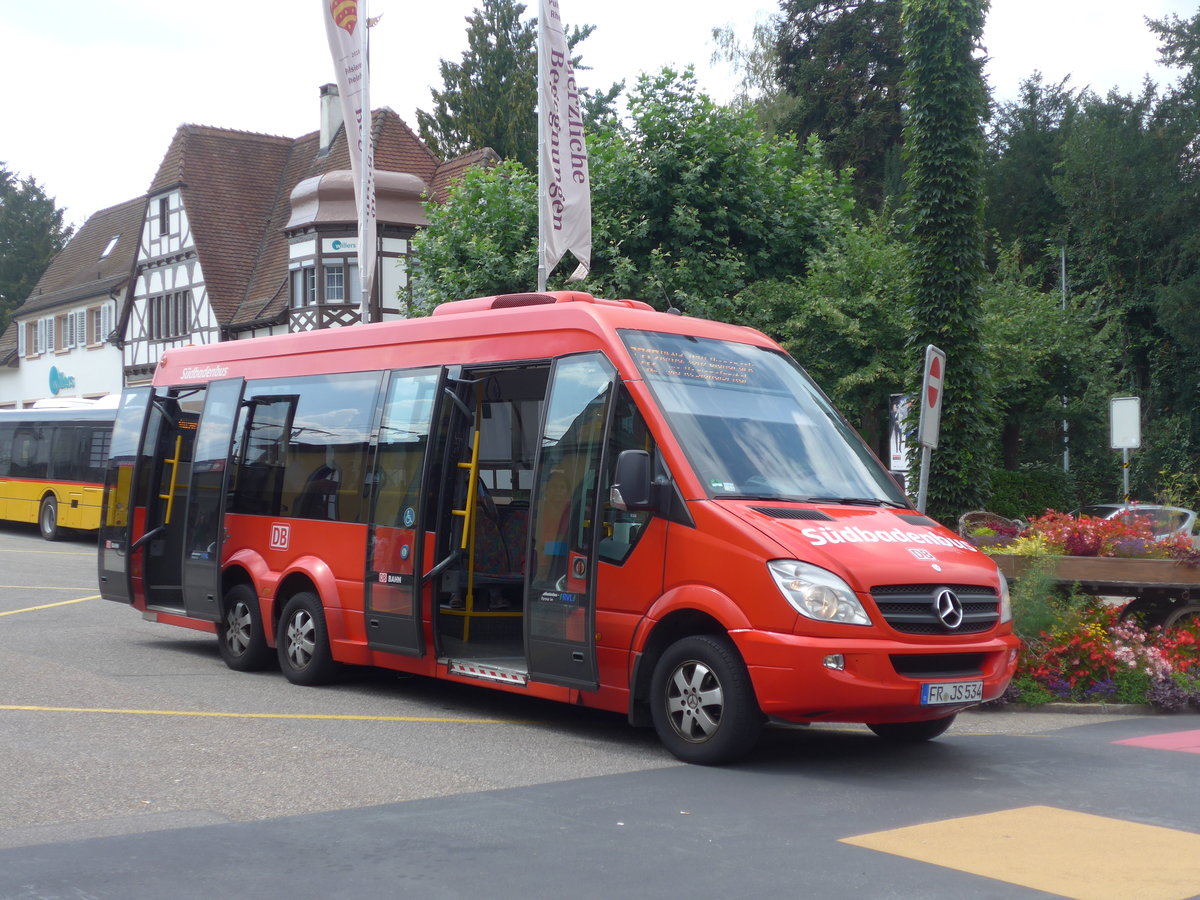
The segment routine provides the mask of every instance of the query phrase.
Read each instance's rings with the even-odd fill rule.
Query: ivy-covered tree
[[[778,81],[796,103],[786,124],[803,141],[813,134],[825,142],[828,161],[838,170],[852,169],[858,199],[878,209],[893,191],[903,128],[901,90],[904,62],[902,53],[901,0],[782,0],[778,35],[777,72]]]
[[[26,300],[45,269],[70,238],[74,230],[64,223],[64,213],[33,177],[20,178],[8,169],[6,164],[0,162],[0,334],[8,325],[12,311]]]
[[[987,0],[903,0],[906,107],[905,129],[906,213],[911,260],[910,305],[912,309],[911,362],[917,384],[925,345],[934,343],[948,355],[939,444],[930,472],[928,510],[937,517],[955,518],[964,511],[980,508],[987,494],[995,447],[994,411],[988,393],[986,362],[981,351],[983,252],[982,225],[982,185],[984,145],[981,123],[988,102],[979,59],[975,54],[982,32]]]
[[[581,288],[605,296],[632,297],[708,317],[752,322],[770,330],[773,326],[737,295],[751,283],[804,273],[809,257],[848,221],[851,205],[849,186],[832,174],[815,149],[798,148],[792,140],[767,138],[758,128],[752,113],[719,107],[697,90],[693,74],[668,71],[641,78],[631,98],[629,125],[616,125],[588,139],[593,225],[593,267]],[[536,178],[515,162],[489,171],[475,171],[452,190],[445,206],[431,209],[431,225],[416,236],[414,293],[421,307],[467,296],[529,290],[536,279]],[[564,276],[551,274],[552,286]]]
[[[537,64],[537,18],[522,20],[526,6],[514,0],[486,0],[466,19],[468,48],[458,62],[440,61],[441,90],[432,90],[433,111],[417,110],[419,136],[439,157],[448,158],[488,146],[505,159],[514,159],[529,167],[536,165],[537,137],[536,106]],[[583,89],[584,123],[589,130],[614,115],[614,103],[624,84],[616,84],[604,91]],[[572,49],[594,31],[594,25],[568,28],[567,43]],[[577,71],[583,70],[578,56],[571,59]]]

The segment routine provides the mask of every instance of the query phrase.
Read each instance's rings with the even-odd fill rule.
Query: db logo
[[[936,557],[930,551],[920,548],[909,548],[909,551],[916,559],[924,561],[935,561]]]
[[[276,550],[284,550],[288,549],[290,541],[290,525],[279,523],[273,523],[271,527],[270,544],[270,548]]]

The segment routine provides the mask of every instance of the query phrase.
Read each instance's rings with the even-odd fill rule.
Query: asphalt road
[[[727,897],[731,896],[1187,898],[1200,895],[1200,716],[1092,716],[1000,712],[963,714],[948,734],[931,744],[897,748],[854,726],[770,730],[751,759],[727,769],[681,766],[648,731],[631,730],[622,717],[373,670],[355,671],[334,687],[305,690],[276,674],[236,674],[222,665],[212,636],[143,621],[133,610],[97,598],[94,550],[84,539],[45,544],[31,527],[0,526],[0,898],[53,898],[328,897]]]

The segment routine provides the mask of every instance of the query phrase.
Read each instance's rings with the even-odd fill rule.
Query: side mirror
[[[647,510],[653,507],[651,492],[651,463],[650,454],[644,450],[629,449],[621,452],[617,460],[614,481],[610,489],[610,502],[614,508],[625,511]]]

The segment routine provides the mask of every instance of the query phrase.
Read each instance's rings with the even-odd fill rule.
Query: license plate
[[[964,682],[925,683],[921,685],[921,705],[937,705],[978,703],[982,701],[983,681],[970,681]]]

